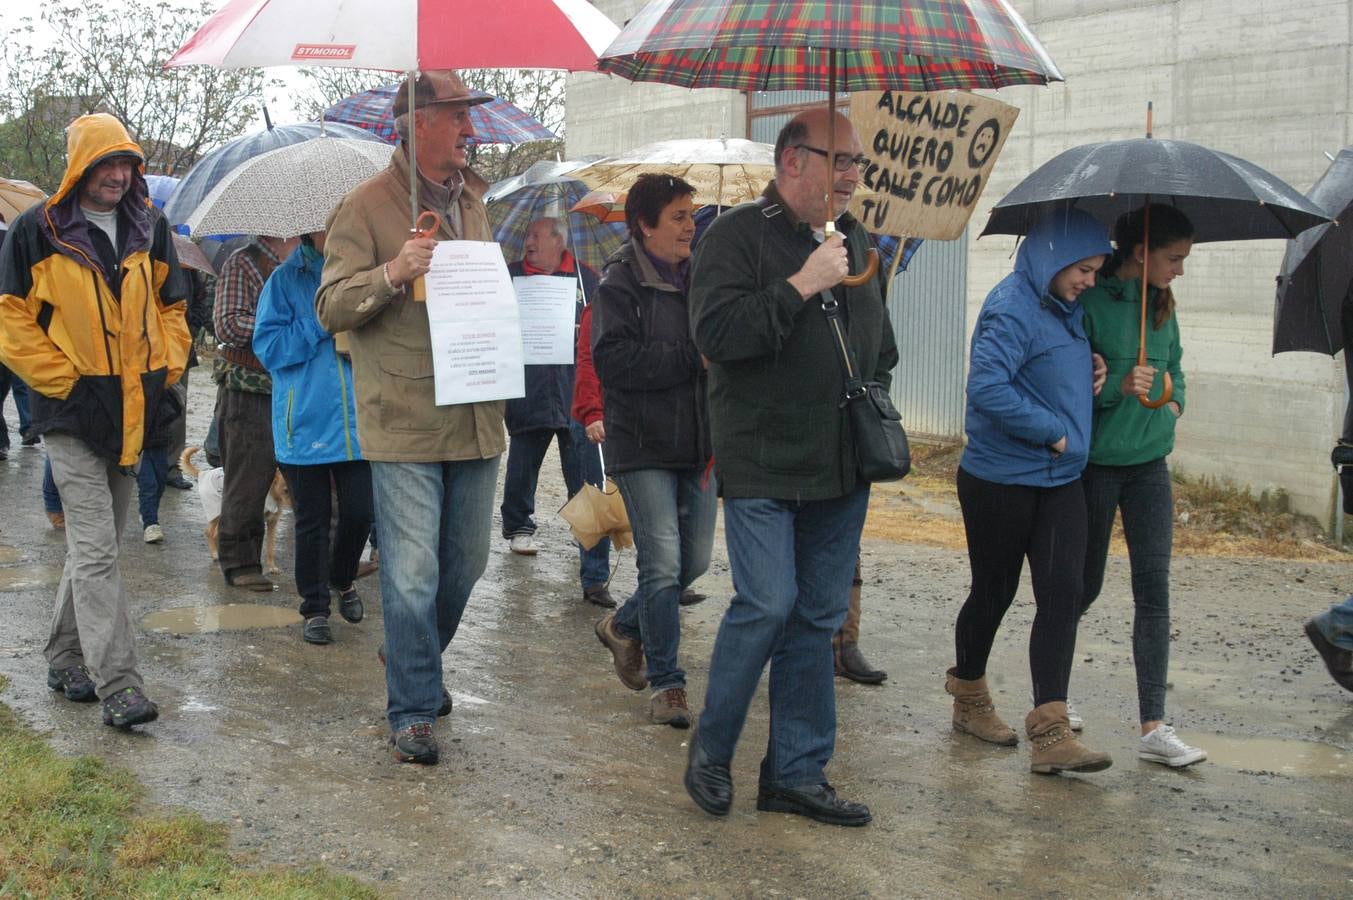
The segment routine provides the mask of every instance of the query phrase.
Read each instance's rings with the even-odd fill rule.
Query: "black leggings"
[[[964,520],[973,585],[955,625],[956,676],[964,680],[982,679],[996,632],[1017,591],[1025,556],[1029,559],[1034,597],[1037,607],[1030,638],[1029,651],[1035,705],[1066,700],[1080,609],[1087,529],[1085,503],[1080,479],[1049,488],[993,483],[976,477],[959,468],[957,478],[958,494]]]

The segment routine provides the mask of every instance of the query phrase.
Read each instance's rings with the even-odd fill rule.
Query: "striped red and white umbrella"
[[[536,141],[557,139],[557,135],[528,113],[511,103],[478,90],[470,89],[471,96],[491,99],[471,107],[469,113],[474,132],[473,142],[480,144],[503,144],[518,145]],[[393,113],[393,102],[399,87],[398,82],[355,93],[326,109],[323,115],[324,121],[352,125],[367,130],[389,144],[398,142]]]
[[[368,68],[401,71],[456,68],[520,68],[582,71],[595,69],[597,56],[617,34],[619,29],[587,0],[492,0],[488,3],[458,0],[229,0],[166,62],[167,67],[202,64],[225,68],[287,65]]]

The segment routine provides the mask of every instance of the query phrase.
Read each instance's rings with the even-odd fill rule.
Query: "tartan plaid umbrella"
[[[631,19],[599,59],[598,69],[637,81],[652,81],[688,87],[711,87],[744,90],[823,90],[834,75],[837,89],[845,91],[888,89],[917,91],[990,88],[1064,80],[1052,59],[1016,11],[1002,0],[652,0]]]
[[[607,258],[623,244],[627,237],[627,230],[623,223],[604,223],[589,215],[568,212],[588,193],[588,186],[570,176],[572,172],[588,164],[584,161],[539,161],[518,176],[493,184],[484,197],[491,226],[508,262],[523,258],[526,231],[532,221],[545,216],[566,220],[569,233],[568,248],[578,260],[599,271]]]
[[[557,135],[525,111],[505,100],[494,98],[488,102],[470,107],[469,114],[475,133],[474,142],[481,144],[522,144],[536,141],[556,139]],[[398,143],[391,106],[400,85],[396,82],[351,95],[325,110],[323,120],[352,125],[368,130],[387,143]],[[489,97],[484,91],[471,90],[472,97]]]

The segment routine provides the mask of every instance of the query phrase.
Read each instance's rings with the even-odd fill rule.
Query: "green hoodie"
[[[1108,366],[1107,382],[1095,402],[1089,462],[1098,465],[1125,466],[1149,462],[1166,456],[1173,450],[1176,416],[1169,404],[1150,410],[1132,397],[1123,396],[1120,383],[1136,364],[1140,330],[1141,286],[1137,279],[1125,281],[1109,276],[1100,278],[1095,287],[1083,293],[1078,300],[1085,309],[1085,326],[1093,351],[1101,354]],[[1173,384],[1173,401],[1185,409],[1185,377],[1180,365],[1182,351],[1176,314],[1171,316],[1157,330],[1147,318],[1147,363],[1159,371],[1149,396],[1159,398],[1163,381],[1159,372],[1169,371]]]

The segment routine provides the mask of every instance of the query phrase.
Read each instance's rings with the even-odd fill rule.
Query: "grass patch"
[[[129,773],[88,757],[69,758],[56,753],[43,738],[22,724],[8,707],[0,703],[0,897],[95,897],[174,898],[204,894],[245,898],[373,898],[379,895],[361,882],[317,869],[245,869],[227,852],[225,827],[209,823],[195,815],[142,810],[142,788]],[[0,677],[0,692],[8,684]]]
[[[1318,561],[1347,560],[1348,554],[1335,546],[1312,518],[1293,513],[1283,491],[1253,495],[1248,489],[1226,479],[1187,476],[1177,468],[1172,473],[1175,503],[1174,548],[1175,555],[1220,558],[1269,558]],[[962,446],[955,444],[912,444],[913,471],[903,482],[874,485],[864,535],[868,538],[965,550],[967,544],[956,494],[955,477]],[[1120,519],[1116,524],[1111,553],[1125,555]]]

